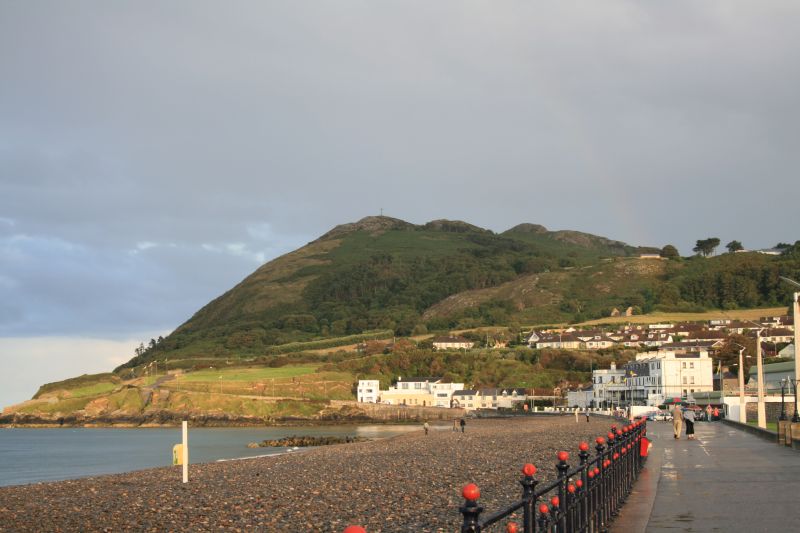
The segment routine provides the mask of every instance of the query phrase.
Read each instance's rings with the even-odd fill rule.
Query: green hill
[[[207,304],[168,337],[152,344],[123,367],[134,367],[155,359],[206,358],[261,355],[280,352],[283,345],[329,347],[330,339],[352,336],[355,343],[363,339],[487,325],[515,325],[581,321],[607,316],[611,309],[633,307],[636,312],[665,311],[701,311],[708,308],[772,307],[789,303],[790,290],[779,282],[778,275],[800,277],[800,263],[795,252],[776,257],[751,252],[673,260],[641,259],[639,255],[659,248],[637,248],[618,241],[574,231],[549,231],[540,225],[522,224],[500,234],[460,221],[437,220],[420,226],[389,217],[367,217],[356,223],[340,225],[308,245],[265,264],[226,293]]]

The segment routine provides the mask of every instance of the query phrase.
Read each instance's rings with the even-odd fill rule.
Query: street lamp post
[[[779,419],[781,421],[786,421],[787,419],[785,408],[785,389],[789,382],[789,377],[781,379],[781,411]]]
[[[766,430],[766,414],[764,394],[763,362],[761,343],[761,330],[758,329],[756,335],[757,381],[758,409],[758,427]]]
[[[795,378],[794,383],[794,412],[793,416],[791,420],[792,423],[800,423],[800,416],[798,413],[798,403],[797,384],[798,382]]]
[[[746,348],[738,344],[733,343],[740,347],[739,352],[738,376],[739,386],[739,422],[746,425],[746,407],[744,391],[744,362],[743,353]]]
[[[759,428],[766,429],[766,414],[764,392],[763,367],[761,341],[761,334],[764,328],[763,325],[751,321],[747,321],[759,327],[756,331],[756,345],[757,379],[757,423]]]

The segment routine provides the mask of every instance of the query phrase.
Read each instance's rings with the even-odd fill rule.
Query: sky
[[[797,240],[800,154],[800,2],[789,1],[483,1],[125,1],[17,2],[0,0],[0,365],[0,407],[28,399],[41,383],[108,370],[130,358],[137,343],[167,333],[268,260],[306,244],[336,225],[381,213],[419,224],[442,218],[462,220],[499,232],[524,222],[589,232],[637,245],[662,246],[671,242],[687,255],[698,238],[715,237],[756,249]]]

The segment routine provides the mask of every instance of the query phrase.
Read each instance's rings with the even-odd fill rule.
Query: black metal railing
[[[646,437],[646,420],[639,420],[620,428],[613,426],[607,436],[597,438],[593,456],[587,442],[580,443],[578,455],[579,463],[574,466],[569,465],[569,453],[561,450],[557,455],[557,479],[537,488],[538,482],[534,477],[537,470],[533,464],[524,465],[520,482],[522,489],[521,499],[507,507],[486,515],[478,502],[481,490],[472,482],[461,490],[466,502],[459,509],[463,517],[461,533],[478,533],[510,517],[522,515],[522,533],[543,532],[605,532],[630,492],[646,459],[648,444]],[[508,522],[505,529],[509,533],[517,533],[521,527],[515,522]]]

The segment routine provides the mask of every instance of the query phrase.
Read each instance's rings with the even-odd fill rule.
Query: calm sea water
[[[0,429],[0,486],[14,485],[124,472],[171,465],[173,445],[181,441],[181,428],[124,429],[118,428],[73,428],[39,429],[17,428]],[[417,426],[389,425],[362,425],[358,426],[329,426],[274,428],[189,428],[190,463],[208,462],[293,452],[283,448],[247,448],[247,443],[295,435],[336,436],[360,436],[370,438],[383,438],[421,429]]]

